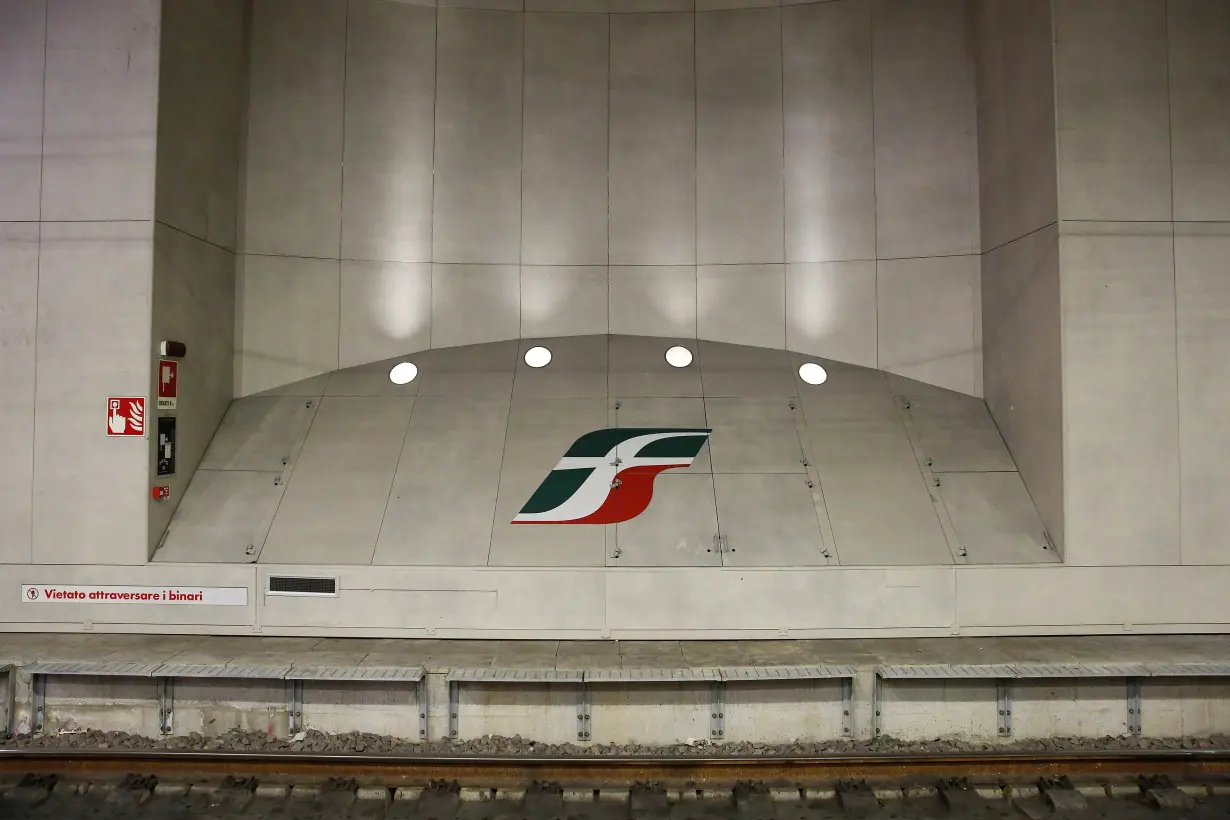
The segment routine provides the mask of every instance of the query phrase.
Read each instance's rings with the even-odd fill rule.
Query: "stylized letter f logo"
[[[667,469],[690,466],[709,437],[711,429],[641,428],[616,428],[594,431],[577,439],[513,520],[512,524],[610,524],[631,520],[646,509],[652,497],[654,476]]]

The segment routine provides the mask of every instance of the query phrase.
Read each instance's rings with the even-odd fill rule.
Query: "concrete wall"
[[[905,741],[928,741],[937,738],[994,743],[1034,739],[1119,737],[1128,734],[1125,679],[1021,679],[1012,682],[1012,737],[998,736],[996,682],[984,680],[881,681],[879,709],[882,735]],[[852,734],[844,733],[840,687],[838,681],[782,681],[726,684],[725,741],[780,744],[872,739],[869,668],[855,679]],[[709,739],[711,693],[705,684],[615,685],[589,687],[592,743],[675,744]],[[461,687],[457,741],[493,735],[553,743],[576,743],[577,690],[570,684],[504,686],[466,684]],[[232,730],[259,731],[277,739],[289,736],[285,683],[259,680],[230,681],[179,678],[174,687],[174,735],[221,736]],[[152,679],[51,676],[46,681],[46,731],[85,728],[160,737],[159,706]],[[303,718],[308,729],[330,733],[364,732],[410,740],[418,739],[419,715],[415,686],[314,682],[305,683]],[[1142,679],[1141,683],[1142,735],[1147,738],[1206,737],[1230,730],[1229,684],[1218,678]],[[428,734],[433,742],[448,737],[448,687],[442,673],[428,675]],[[16,724],[20,730],[31,726],[30,684],[19,679]]]
[[[1230,444],[1224,417],[1230,400],[1224,376],[1230,353],[1230,37],[1230,6],[1213,0],[1055,0],[1055,13],[1064,401],[1067,561],[1079,564],[1225,564],[1229,556],[1230,512],[1225,503],[1230,486],[1225,460]]]
[[[1054,77],[1050,0],[985,0],[976,4],[977,112],[982,250],[982,351],[986,400],[1052,539],[1060,547],[1064,541],[1063,424]]]
[[[971,4],[966,0],[840,0],[765,8],[759,3],[624,2],[576,5],[577,13],[543,13],[539,2],[523,13],[385,0],[255,0],[243,250],[239,290],[237,395],[246,395],[337,369],[423,349],[523,337],[610,333],[700,338],[797,350],[892,372],[980,395],[980,243]]]
[[[138,438],[108,439],[105,435],[108,396],[145,396],[150,384],[149,355],[159,28],[157,0],[0,0],[0,261],[0,505],[0,562],[139,564],[147,560],[147,443]]]
[[[156,362],[160,340],[172,339],[186,343],[189,356],[180,362],[177,411],[158,414],[177,416],[177,473],[169,478],[157,478],[157,427],[150,434],[150,474],[157,483],[171,485],[171,499],[149,502],[149,547],[152,554],[231,398],[234,378],[235,278],[243,118],[245,108],[248,4],[242,0],[163,0],[153,270],[151,356]],[[149,394],[156,396],[158,374],[155,366]]]

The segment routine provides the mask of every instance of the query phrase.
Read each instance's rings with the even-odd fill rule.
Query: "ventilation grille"
[[[337,578],[281,576],[268,576],[267,594],[300,595],[337,596]]]

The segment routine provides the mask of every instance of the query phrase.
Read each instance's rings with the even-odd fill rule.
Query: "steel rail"
[[[668,786],[728,786],[744,780],[786,785],[832,784],[836,780],[851,779],[892,781],[965,777],[986,782],[1015,782],[1059,775],[1122,778],[1140,775],[1166,775],[1181,781],[1199,777],[1230,781],[1230,750],[1014,751],[947,754],[838,754],[808,757],[606,757],[598,755],[559,757],[497,756],[427,756],[171,750],[23,749],[0,749],[0,773],[82,775],[120,775],[132,773],[162,775],[269,777],[303,780],[340,777],[392,785],[423,785],[439,779],[482,788],[523,786],[533,781],[556,782],[571,786],[608,786],[653,782]]]

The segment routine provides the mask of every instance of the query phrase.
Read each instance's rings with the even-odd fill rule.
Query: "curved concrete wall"
[[[782,5],[751,0],[648,0],[413,3],[388,0],[255,0],[237,323],[237,395],[247,395],[330,371],[418,350],[518,338],[601,333],[687,337],[794,350],[893,372],[963,392],[981,395],[979,193],[971,12],[968,0],[843,0]]]

